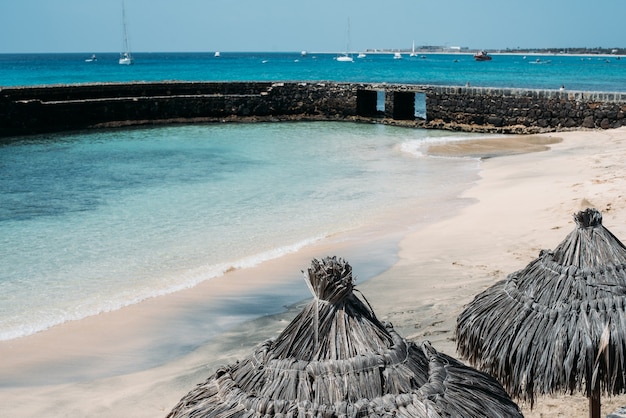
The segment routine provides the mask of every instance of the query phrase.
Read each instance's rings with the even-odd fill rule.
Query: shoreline
[[[232,270],[223,275],[206,280],[190,288],[146,299],[119,309],[63,323],[37,333],[0,342],[0,356],[10,361],[0,362],[0,399],[3,388],[24,386],[75,383],[139,372],[176,360],[249,321],[283,314],[301,301],[310,299],[310,294],[300,272],[310,264],[310,259],[338,253],[344,258],[355,261],[362,282],[378,275],[395,263],[400,232],[386,229],[382,231],[363,231],[356,236],[344,233],[252,267]],[[75,364],[76,368],[63,368],[69,362]],[[46,353],[41,352],[43,347],[51,349]],[[360,236],[365,242],[356,242]],[[187,333],[201,335],[188,337]],[[176,339],[174,344],[167,339]],[[365,235],[375,236],[368,239]]]
[[[175,361],[249,321],[284,314],[298,304],[312,298],[300,271],[309,267],[311,259],[335,254],[353,264],[358,283],[362,283],[384,272],[396,262],[399,242],[409,229],[430,222],[430,217],[422,208],[428,203],[423,196],[416,199],[419,208],[395,209],[389,213],[380,213],[373,217],[368,225],[331,235],[297,250],[249,267],[231,269],[221,276],[213,277],[192,287],[149,298],[116,310],[65,322],[33,334],[0,342],[0,357],[8,360],[0,363],[0,400],[4,389],[47,385],[78,384],[123,375],[137,373]],[[455,212],[460,204],[446,200],[468,185],[459,185],[443,194],[448,207],[441,212]]]
[[[496,144],[491,147],[488,157],[482,160],[479,179],[457,198],[467,204],[434,220],[436,214],[409,230],[395,231],[402,234],[398,247],[382,249],[379,259],[393,260],[388,269],[378,261],[367,267],[372,277],[356,282],[380,319],[392,322],[401,336],[413,340],[429,340],[437,350],[458,358],[452,338],[457,313],[479,292],[507,274],[524,267],[543,248],[553,248],[574,228],[571,214],[590,205],[602,211],[605,225],[620,239],[626,240],[626,202],[621,201],[621,190],[626,183],[626,164],[622,162],[626,152],[626,128],[605,131],[558,132],[559,142],[547,134],[539,135],[550,150],[537,152],[509,149],[493,155]],[[0,384],[0,400],[10,416],[95,416],[106,417],[129,416],[165,416],[181,397],[211,374],[218,365],[227,364],[245,356],[253,347],[282,330],[299,308],[293,306],[285,311],[265,314],[240,322],[198,348],[165,364],[141,371],[72,383],[6,387]],[[97,337],[107,339],[107,328],[118,333],[118,344],[123,348],[133,344],[146,344],[141,350],[148,354],[151,341],[137,341],[135,329],[156,327],[165,316],[171,319],[170,326],[176,326],[178,315],[186,315],[179,308],[191,302],[209,305],[223,297],[250,296],[283,287],[286,294],[302,290],[309,296],[303,280],[298,285],[285,279],[284,273],[291,278],[307,267],[313,254],[330,250],[349,261],[357,275],[370,256],[360,252],[377,246],[365,244],[360,248],[350,241],[336,240],[336,247],[307,248],[287,257],[265,263],[254,270],[263,281],[252,284],[228,278],[250,274],[250,270],[232,271],[219,282],[209,281],[213,286],[182,291],[169,298],[159,298],[138,306],[67,325],[71,329],[46,339],[43,333],[22,346],[19,340],[0,343],[0,353],[6,361],[8,345],[30,363],[3,362],[15,374],[47,375],[46,362],[56,356],[60,362],[56,367],[64,369],[93,361],[93,356],[71,360],[71,354],[86,354],[86,346],[99,347]],[[532,411],[520,404],[526,417],[586,416],[586,400],[583,396],[540,397]],[[469,155],[484,154],[484,141],[456,145]],[[626,396],[610,398],[603,396],[602,405],[605,413],[626,402]],[[383,233],[380,227],[370,231],[374,235]],[[47,351],[56,342],[56,352]]]

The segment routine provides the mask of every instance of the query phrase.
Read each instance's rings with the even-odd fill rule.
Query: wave
[[[406,141],[398,145],[398,150],[401,152],[418,158],[433,157],[433,156],[428,155],[428,147],[432,145],[442,144],[456,142],[461,142],[480,139],[493,138],[493,135],[484,135],[480,134],[476,135],[468,134],[457,134],[453,136],[449,136],[429,137],[421,139],[417,139]],[[434,157],[437,158],[468,158],[466,157]]]
[[[280,258],[286,255],[295,253],[328,237],[327,233],[301,241],[280,247],[274,248],[236,260],[221,263],[202,266],[188,270],[174,277],[166,278],[162,281],[167,284],[156,289],[144,288],[133,294],[123,293],[127,297],[122,297],[112,300],[106,300],[106,295],[95,295],[77,307],[61,311],[55,309],[48,312],[38,312],[38,317],[29,320],[23,316],[6,318],[9,325],[0,330],[0,341],[7,341],[32,335],[71,321],[76,321],[101,314],[118,310],[128,306],[137,304],[149,299],[166,295],[194,287],[208,280],[223,276],[230,272],[243,269],[254,268],[266,262]]]

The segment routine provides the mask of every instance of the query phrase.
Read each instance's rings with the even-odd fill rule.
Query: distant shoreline
[[[626,56],[626,51],[622,54],[600,53],[563,53],[543,51],[539,52],[519,52],[507,51],[484,49],[484,51],[491,55],[500,55],[523,56],[527,55],[540,56],[558,56],[581,57],[616,57]],[[416,50],[414,54],[419,55],[473,55],[481,50],[446,51],[420,51]],[[395,53],[408,54],[412,52],[411,50],[399,49],[395,50],[362,51],[366,54],[379,55],[393,54]],[[356,51],[349,53],[358,53]],[[309,54],[315,54],[313,51]],[[334,53],[339,55],[339,52]],[[324,52],[317,52],[321,54]]]
[[[472,55],[482,50],[492,55],[526,55],[549,56],[595,57],[617,57],[626,56],[626,48],[620,48],[618,53],[613,53],[609,51],[597,52],[578,52],[574,53],[564,52],[557,52],[545,50],[535,50],[511,51],[499,49],[475,49],[449,50],[432,50],[418,49],[414,51],[406,48],[395,48],[391,49],[369,49],[349,51],[348,54],[354,54],[363,53],[373,55],[387,55],[396,53],[409,54],[413,52],[417,55]],[[344,54],[346,51],[220,51],[220,54],[269,54],[288,54],[312,56],[317,54],[330,55],[335,55]],[[85,51],[71,52],[56,51],[54,52],[0,52],[0,56],[17,55],[89,55],[93,53],[97,54],[108,55],[112,54],[117,56],[120,52],[112,51]],[[209,54],[213,56],[215,51],[139,51],[133,53],[135,54]]]

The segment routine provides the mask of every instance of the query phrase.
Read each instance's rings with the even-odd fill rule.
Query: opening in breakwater
[[[0,88],[0,138],[58,131],[150,124],[275,120],[351,120],[453,130],[506,133],[532,133],[584,128],[614,128],[626,125],[626,93],[609,93],[548,90],[505,89],[397,84],[309,82],[158,82],[154,83],[115,83],[57,86]]]

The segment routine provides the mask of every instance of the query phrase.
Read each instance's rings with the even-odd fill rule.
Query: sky
[[[460,46],[475,49],[599,47],[607,48],[626,47],[626,0],[623,0],[419,0],[124,0],[131,48],[135,52],[288,51],[334,52],[345,51],[348,44],[351,51],[379,48],[410,48],[414,40],[416,45]],[[122,45],[122,0],[0,0],[0,53],[67,52],[120,52]]]

